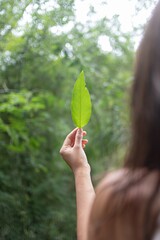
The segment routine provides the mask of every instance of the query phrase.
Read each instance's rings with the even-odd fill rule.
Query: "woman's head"
[[[127,172],[124,171],[122,175],[117,177],[116,181],[112,182],[107,177],[105,183],[98,190],[91,212],[88,231],[88,239],[97,240],[105,240],[110,239],[115,240],[119,239],[120,240],[148,240],[153,239],[153,237],[157,227],[157,221],[160,211],[160,192],[159,190],[160,182],[160,99],[160,0],[147,27],[138,51],[133,85],[131,106],[132,114],[133,136],[130,150],[126,160],[126,166],[133,169],[138,169],[135,171],[131,171],[127,168]],[[150,171],[150,169],[157,169],[154,171]]]
[[[160,1],[159,1],[154,11],[145,31],[144,35],[138,50],[137,55],[134,78],[132,93],[131,105],[132,117],[132,126],[133,134],[131,146],[129,153],[126,160],[126,166],[133,168],[142,167],[146,167],[150,169],[160,169]]]

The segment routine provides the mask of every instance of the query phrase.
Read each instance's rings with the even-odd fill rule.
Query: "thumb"
[[[79,127],[76,133],[75,142],[75,146],[81,146],[82,144],[83,132],[84,131],[80,128]]]

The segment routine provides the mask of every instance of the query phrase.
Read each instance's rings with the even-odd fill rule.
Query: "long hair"
[[[145,240],[152,240],[157,227],[158,216],[160,216],[160,132],[160,1],[159,1],[148,24],[138,50],[136,61],[133,84],[132,88],[131,107],[132,135],[131,144],[125,161],[124,170],[128,170],[114,182],[107,183],[107,176],[104,184],[97,193],[91,212],[88,232],[89,240]]]
[[[125,166],[132,168],[145,167],[149,169],[160,169],[160,0],[156,7],[148,24],[142,40],[138,50],[137,55],[134,77],[132,92],[131,103],[131,110],[132,132],[132,139],[128,154],[126,158]]]

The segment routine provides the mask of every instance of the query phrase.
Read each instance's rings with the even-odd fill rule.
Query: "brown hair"
[[[159,1],[147,26],[137,54],[133,85],[132,89],[131,108],[132,134],[131,144],[126,158],[124,167],[129,169],[127,174],[125,174],[115,182],[111,184],[104,184],[97,193],[90,216],[89,233],[89,240],[151,240],[155,231],[158,216],[160,213],[160,132],[160,1]]]
[[[160,169],[160,1],[159,1],[148,24],[143,38],[139,47],[136,62],[134,78],[132,92],[131,104],[132,134],[132,140],[128,155],[126,159],[125,166],[132,168],[145,167],[149,169]]]

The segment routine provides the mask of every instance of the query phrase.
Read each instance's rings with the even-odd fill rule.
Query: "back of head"
[[[142,40],[138,50],[137,55],[134,77],[132,92],[131,106],[132,116],[132,138],[131,147],[128,155],[126,161],[126,166],[133,168],[142,167],[146,167],[150,169],[160,169],[160,103],[160,0],[156,7],[148,24]]]
[[[154,11],[145,31],[144,35],[138,50],[137,55],[134,77],[132,92],[131,106],[132,122],[132,138],[131,147],[128,155],[126,161],[126,166],[135,168],[140,167],[146,167],[150,169],[160,169],[160,103],[160,1],[159,1]]]

